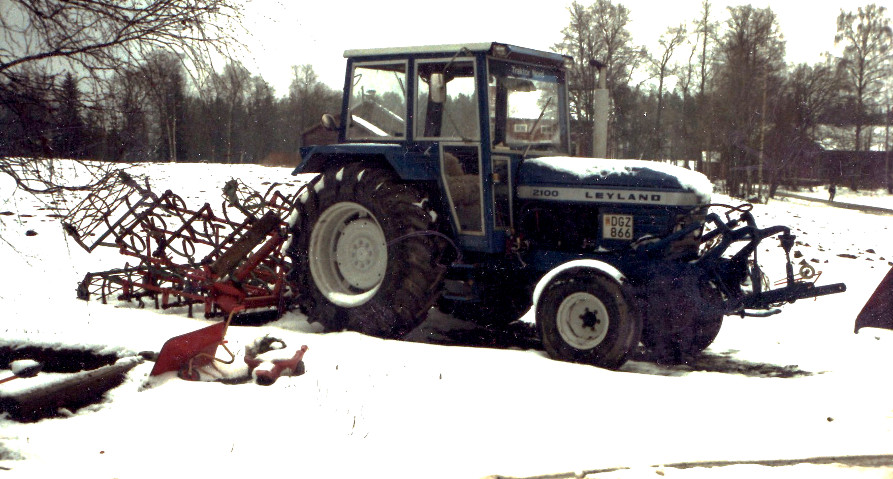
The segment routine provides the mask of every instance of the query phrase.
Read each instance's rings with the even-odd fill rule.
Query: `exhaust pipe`
[[[593,107],[593,157],[598,158],[607,158],[607,126],[608,120],[609,98],[608,91],[606,85],[607,65],[602,63],[594,59],[590,59],[590,65],[596,68],[598,72],[598,88],[594,90]]]

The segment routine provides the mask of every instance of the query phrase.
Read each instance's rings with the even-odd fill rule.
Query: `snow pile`
[[[893,262],[893,218],[819,206],[777,202],[753,208],[760,225],[788,224],[798,236],[793,254],[822,272],[818,283],[847,282],[847,293],[794,303],[772,318],[727,318],[717,340],[696,364],[668,367],[633,360],[617,372],[553,361],[536,349],[496,349],[381,340],[349,332],[324,334],[296,311],[262,327],[230,325],[227,345],[238,356],[265,334],[283,340],[292,354],[297,346],[308,345],[303,376],[284,376],[266,388],[249,381],[234,383],[182,381],[172,371],[148,383],[152,361],[138,362],[100,402],[71,412],[68,417],[23,423],[0,417],[0,464],[5,477],[146,478],[162,477],[481,478],[491,474],[520,477],[613,468],[613,472],[591,477],[740,477],[789,472],[785,477],[819,476],[833,472],[889,475],[890,469],[809,464],[779,468],[745,464],[712,469],[653,467],[688,461],[748,461],[850,455],[888,455],[893,441],[893,387],[888,377],[893,358],[893,332],[876,329],[852,334],[854,317]],[[60,354],[73,351],[135,359],[141,351],[158,351],[166,339],[210,325],[210,320],[186,318],[184,310],[161,311],[125,303],[83,302],[75,299],[75,286],[85,273],[119,266],[123,258],[114,250],[86,253],[65,238],[56,216],[77,197],[36,200],[0,179],[0,265],[0,297],[4,308],[0,352],[39,347]],[[134,174],[148,174],[154,190],[172,189],[191,205],[220,204],[220,188],[232,176],[260,190],[267,181],[297,186],[306,178],[289,177],[290,169],[251,166],[145,164],[132,168]],[[25,391],[47,377],[68,375],[63,367],[79,369],[72,361],[57,361],[34,378],[17,379],[0,386],[0,396],[13,386]],[[781,250],[767,240],[759,255],[771,280],[783,277]],[[434,311],[420,330],[449,334]]]
[[[10,363],[10,371],[15,375],[21,377],[31,377],[36,375],[42,367],[41,364],[33,360],[24,359],[22,360],[17,360]]]

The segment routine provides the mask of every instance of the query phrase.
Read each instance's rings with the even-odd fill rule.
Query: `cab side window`
[[[467,141],[478,140],[480,136],[478,130],[477,98],[475,86],[474,65],[470,60],[457,59],[438,61],[418,61],[417,66],[416,132],[416,138],[445,139]]]
[[[347,134],[347,139],[362,140],[374,140],[401,139],[406,137],[406,119],[407,110],[406,87],[406,62],[390,63],[360,64],[354,66]]]

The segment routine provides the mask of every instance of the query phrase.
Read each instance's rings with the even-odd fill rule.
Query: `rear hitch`
[[[777,314],[777,306],[783,303],[792,303],[799,299],[810,298],[847,291],[844,283],[818,286],[811,282],[803,281],[816,276],[803,274],[800,278],[795,277],[790,255],[795,243],[796,237],[787,226],[772,226],[760,229],[748,207],[732,208],[740,213],[739,218],[724,221],[715,213],[707,214],[707,221],[717,227],[702,237],[702,242],[715,242],[713,246],[708,248],[697,262],[706,269],[711,272],[727,297],[727,311],[744,316],[752,316],[763,317]],[[757,247],[761,241],[777,234],[781,246],[785,254],[785,286],[774,289],[763,291],[762,279],[763,275],[757,260]],[[739,286],[733,284],[734,278],[727,277],[736,270],[749,277],[753,291],[746,293],[742,292]],[[723,254],[736,242],[745,242],[744,246],[729,258],[724,258]],[[752,260],[748,273],[744,273],[745,264]]]
[[[748,308],[761,309],[774,304],[787,302],[792,303],[799,299],[804,299],[844,292],[846,291],[846,285],[843,283],[836,283],[828,285],[816,286],[812,283],[799,282],[795,282],[783,287],[763,292],[755,293],[744,298],[744,307]]]

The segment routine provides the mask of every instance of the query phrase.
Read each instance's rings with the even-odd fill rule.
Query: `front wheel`
[[[641,321],[620,284],[596,272],[579,271],[557,277],[547,285],[540,296],[536,310],[536,320],[544,348],[552,358],[565,361],[584,363],[615,370],[625,363],[629,354],[638,344],[642,328]]]

